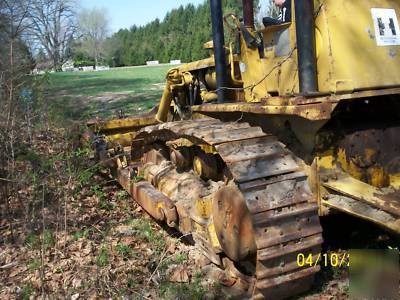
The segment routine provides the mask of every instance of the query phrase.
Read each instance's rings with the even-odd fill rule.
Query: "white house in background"
[[[73,60],[69,59],[71,60],[67,60],[62,66],[62,70],[63,72],[74,71],[74,64]]]
[[[101,65],[97,66],[96,67],[95,71],[103,71],[110,70],[110,67],[105,65],[99,66]]]
[[[145,63],[149,66],[155,65],[159,65],[159,61],[157,60],[155,61],[148,61]]]
[[[170,63],[172,65],[180,65],[181,64],[181,60],[171,60]]]
[[[83,71],[94,71],[94,66],[83,66],[78,68],[80,69],[78,70]]]

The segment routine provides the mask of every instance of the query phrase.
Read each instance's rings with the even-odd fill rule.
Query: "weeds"
[[[82,231],[77,231],[73,233],[73,236],[75,240],[79,240],[81,238],[86,238],[90,235],[91,231],[90,229],[85,229]]]
[[[90,181],[90,180],[94,175],[94,174],[100,170],[100,166],[99,165],[95,165],[90,167],[89,167],[79,171],[78,172],[76,175],[77,182],[79,183],[79,187],[81,187],[87,185]]]
[[[174,259],[175,263],[180,264],[182,264],[188,260],[188,254],[184,252],[182,253],[180,253],[176,254]]]
[[[144,239],[155,247],[154,249],[156,253],[160,253],[165,249],[166,245],[163,234],[159,231],[155,231],[152,227],[152,224],[150,220],[144,219],[132,219],[129,223],[130,226],[135,230],[136,234],[140,239]]]
[[[33,259],[28,265],[28,267],[27,265],[29,271],[32,272],[40,269],[41,265],[41,263],[40,259]]]
[[[137,288],[139,285],[139,284],[136,280],[136,279],[131,277],[128,279],[127,286],[128,288],[133,289]]]
[[[122,244],[117,244],[116,249],[118,253],[122,256],[124,260],[128,260],[132,255],[132,250],[130,246]]]
[[[43,241],[44,251],[45,251],[51,247],[53,247],[55,243],[55,240],[52,232],[48,230],[45,230],[43,233]]]
[[[159,293],[159,297],[163,299],[185,299],[202,300],[207,291],[201,284],[202,278],[200,273],[196,273],[193,278],[191,283],[174,284],[167,281],[162,282],[160,286]]]
[[[38,248],[40,244],[40,240],[38,236],[34,234],[30,233],[32,234],[28,234],[25,240],[25,243],[29,248],[34,249]]]
[[[125,190],[120,190],[122,191],[118,191],[116,195],[117,199],[118,200],[120,201],[125,200],[127,199],[129,195]]]
[[[35,290],[31,282],[28,282],[27,284],[26,282],[22,288],[21,294],[21,298],[24,300],[29,300],[33,294],[34,294]]]
[[[109,253],[107,249],[108,248],[102,247],[99,254],[96,258],[96,265],[99,267],[104,267],[108,265],[109,263]]]

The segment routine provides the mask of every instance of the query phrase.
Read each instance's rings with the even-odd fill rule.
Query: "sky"
[[[100,8],[104,8],[107,12],[110,22],[110,31],[115,32],[122,28],[129,28],[133,25],[144,25],[157,18],[161,20],[164,18],[167,12],[182,5],[186,5],[191,3],[197,6],[205,1],[203,0],[80,0],[81,7],[86,8],[91,8],[95,7]]]

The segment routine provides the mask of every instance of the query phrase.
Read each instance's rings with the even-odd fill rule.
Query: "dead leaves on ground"
[[[49,175],[48,187],[52,187],[52,192],[43,209],[37,204],[34,221],[27,223],[25,219],[18,219],[15,214],[13,228],[14,242],[10,241],[11,231],[9,222],[4,219],[0,220],[0,299],[27,299],[47,294],[52,298],[89,299],[116,297],[147,298],[152,299],[163,298],[163,292],[174,284],[188,284],[196,272],[194,263],[187,254],[182,260],[182,253],[189,253],[194,248],[181,243],[179,239],[171,237],[158,225],[147,217],[143,211],[128,197],[114,181],[108,180],[97,174],[92,175],[89,183],[83,185],[74,178],[70,180],[62,172],[66,161],[49,160],[60,174],[56,172]],[[63,150],[63,142],[58,138],[59,132],[49,132],[38,137],[36,151],[48,157],[57,157]],[[19,197],[26,202],[33,193],[35,187],[26,185],[19,190]],[[32,168],[21,163],[21,172],[29,172]],[[20,202],[10,200],[16,210]],[[159,258],[166,252],[164,259]],[[164,290],[160,291],[162,285]]]

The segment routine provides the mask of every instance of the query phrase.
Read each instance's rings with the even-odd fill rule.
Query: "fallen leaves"
[[[79,299],[80,294],[79,293],[75,293],[77,294],[73,294],[71,297],[71,300],[75,300]]]
[[[172,269],[171,274],[169,277],[170,282],[184,283],[189,282],[189,271],[187,266],[178,266]]]

